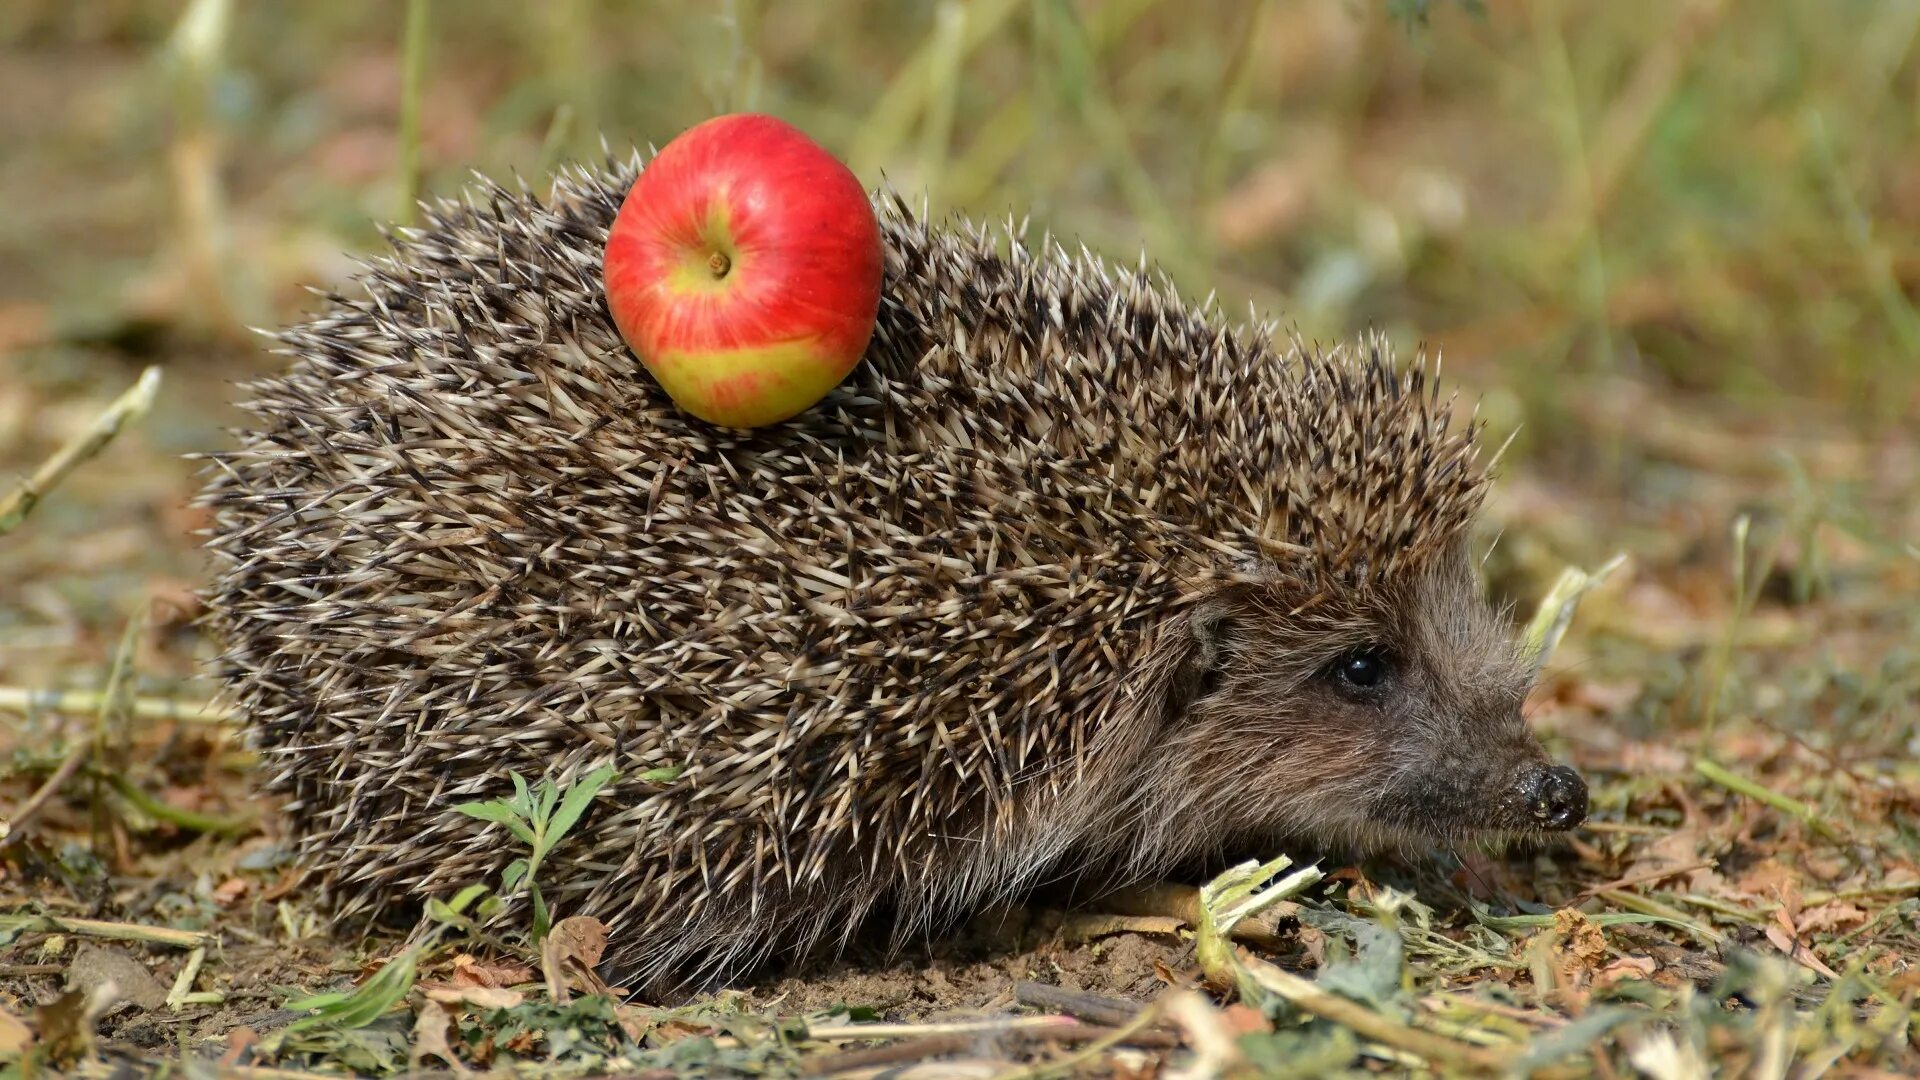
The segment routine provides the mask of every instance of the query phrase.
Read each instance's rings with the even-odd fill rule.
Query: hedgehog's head
[[[1507,621],[1483,598],[1469,552],[1469,531],[1485,487],[1485,471],[1475,464],[1473,427],[1456,428],[1420,368],[1398,373],[1377,349],[1370,358],[1304,361],[1283,428],[1258,539],[1261,569],[1198,596],[1171,637],[1169,725],[1156,751],[1171,768],[1161,772],[1162,820],[1204,820],[1211,836],[1299,839],[1358,850],[1491,840],[1569,829],[1586,818],[1588,791],[1576,772],[1550,762],[1521,715],[1535,666],[1517,647]],[[1177,835],[1162,836],[1173,847],[1190,846]]]
[[[1182,763],[1166,778],[1217,802],[1200,813],[1217,835],[1301,839],[1358,850],[1489,840],[1571,828],[1587,815],[1587,787],[1572,769],[1552,764],[1522,718],[1522,704],[1532,679],[1532,665],[1517,650],[1502,618],[1482,598],[1462,544],[1398,580],[1346,596],[1311,594],[1292,581],[1231,586],[1207,597],[1188,618],[1183,660],[1171,685],[1170,731],[1160,747],[1165,760]]]

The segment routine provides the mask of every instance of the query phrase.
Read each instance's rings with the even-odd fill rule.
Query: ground
[[[435,6],[418,141],[425,190],[455,191],[466,168],[530,175],[610,141],[657,141],[721,107],[773,108],[813,131],[860,170],[985,217],[1018,211],[1123,259],[1142,241],[1189,289],[1276,311],[1313,337],[1379,325],[1404,345],[1433,347],[1507,450],[1486,516],[1488,587],[1524,621],[1565,569],[1626,560],[1585,598],[1527,707],[1534,727],[1592,783],[1593,820],[1552,846],[1342,865],[1277,909],[1273,931],[1203,991],[1192,926],[1139,915],[1090,927],[1036,903],[989,913],[921,951],[852,953],[685,998],[553,1000],[568,980],[510,941],[449,926],[416,954],[397,933],[362,935],[306,902],[276,809],[255,796],[240,722],[203,711],[195,464],[184,455],[223,446],[240,382],[280,365],[243,328],[298,318],[304,283],[340,283],[405,201],[400,5],[343,6],[20,2],[0,25],[0,496],[2,500],[154,366],[158,396],[21,518],[0,517],[0,1058],[91,1073],[190,1056],[248,1072],[536,1067],[556,1073],[862,1074],[927,1061],[920,1075],[1204,1075],[1543,1070],[1564,1075],[1913,1075],[1920,923],[1920,135],[1911,5],[1865,4],[1840,21],[1793,3],[1646,5],[1437,5],[1424,29],[1357,5],[972,4],[965,15],[851,17],[848,2],[646,19],[618,4]],[[361,987],[315,1013],[300,996]]]

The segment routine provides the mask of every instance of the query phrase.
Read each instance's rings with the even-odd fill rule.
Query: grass
[[[403,53],[399,127],[400,159],[400,198],[396,207],[394,219],[400,225],[412,224],[421,181],[421,105],[428,47],[431,35],[431,0],[407,0],[405,28],[402,40]]]
[[[116,1055],[217,1057],[294,1072],[469,1066],[561,1073],[859,1071],[960,1053],[1027,1077],[1187,1063],[1195,1075],[1512,1072],[1604,1076],[1911,1074],[1920,947],[1920,548],[1920,123],[1920,5],[1864,0],[1837,14],[1784,0],[1465,5],[1112,1],[647,5],[624,2],[324,5],[17,1],[0,14],[0,197],[17,210],[0,221],[0,500],[0,804],[11,828],[0,863],[0,1059],[20,1030],[83,1070]],[[1595,821],[1556,849],[1339,868],[1284,904],[1283,936],[1243,999],[1188,992],[1194,958],[1162,922],[1115,920],[1090,943],[1021,939],[901,967],[820,971],[666,1007],[554,996],[548,972],[478,929],[450,897],[430,940],[343,936],[290,885],[287,850],[252,800],[235,724],[192,676],[210,649],[193,628],[195,477],[178,455],[219,445],[238,381],[276,366],[239,331],[296,317],[308,282],[337,283],[414,195],[452,192],[468,169],[530,177],[611,144],[658,142],[717,109],[779,111],[845,155],[860,174],[980,217],[1014,215],[1128,262],[1143,244],[1190,292],[1273,313],[1323,339],[1377,324],[1403,344],[1439,347],[1507,452],[1489,516],[1501,537],[1485,564],[1496,593],[1525,610],[1552,593],[1564,567],[1631,560],[1586,590],[1576,620],[1535,624],[1560,645],[1529,708],[1534,724],[1591,779]],[[114,942],[172,987],[170,1006],[101,1017],[82,979],[79,942]],[[228,1032],[277,1030],[296,988],[321,1010],[269,1048]],[[1080,1019],[1019,988],[1036,977],[1083,993]]]

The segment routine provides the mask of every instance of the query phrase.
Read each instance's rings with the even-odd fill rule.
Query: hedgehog
[[[617,772],[539,873],[550,908],[609,924],[608,971],[637,980],[727,980],[769,960],[846,944],[857,927],[888,918],[897,943],[1055,879],[1142,882],[1239,852],[1284,848],[1363,854],[1544,838],[1584,820],[1588,793],[1574,769],[1552,763],[1522,717],[1534,665],[1482,592],[1468,547],[1489,479],[1477,422],[1457,416],[1426,361],[1400,365],[1378,335],[1326,349],[1183,298],[1147,261],[1121,268],[1008,223],[935,222],[884,186],[871,194],[886,246],[884,294],[870,346],[853,374],[810,412],[766,429],[717,429],[678,411],[619,337],[603,300],[601,249],[643,158],[562,168],[546,197],[478,178],[461,197],[434,202],[308,320],[274,335],[288,367],[247,387],[249,428],[207,464],[213,574],[205,595],[225,696],[241,711],[322,901],[342,915],[371,919],[497,876],[517,842],[455,806],[511,793],[514,773],[567,784],[604,765]]]

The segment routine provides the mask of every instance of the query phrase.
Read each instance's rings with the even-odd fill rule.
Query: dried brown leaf
[[[571,986],[576,982],[586,993],[607,994],[612,990],[593,970],[604,953],[608,938],[606,925],[599,920],[588,916],[572,916],[556,922],[541,945],[542,971],[552,1000],[563,1005],[571,1000]]]
[[[249,883],[244,879],[237,877],[232,877],[223,882],[212,891],[212,899],[218,906],[228,907],[245,895],[249,888]]]
[[[116,1000],[110,983],[89,991],[71,990],[36,1010],[36,1018],[33,1027],[37,1030],[48,1061],[56,1065],[68,1064],[91,1054],[93,1050],[96,1025]]]
[[[1625,979],[1639,979],[1651,981],[1658,966],[1652,958],[1641,956],[1628,956],[1619,959],[1596,972],[1593,978],[1593,986],[1597,989],[1608,987]]]
[[[533,981],[536,975],[531,967],[520,963],[482,961],[468,954],[463,953],[455,956],[452,962],[454,970],[450,981],[456,986],[509,987]]]
[[[448,1042],[448,1032],[452,1016],[436,1001],[429,998],[420,1008],[416,1015],[409,1052],[409,1067],[418,1072],[421,1062],[429,1055],[448,1064],[456,1073],[465,1074],[469,1071],[466,1065],[453,1051]]]
[[[1803,910],[1795,921],[1796,927],[1801,936],[1822,931],[1839,929],[1855,925],[1868,919],[1867,913],[1852,903],[1841,901],[1834,901],[1812,908]]]
[[[525,996],[517,991],[500,987],[420,982],[420,987],[430,1001],[451,1005],[466,1005],[481,1009],[500,1009],[511,1008],[520,1004],[525,1000]]]
[[[235,1028],[228,1032],[225,1049],[218,1060],[221,1065],[232,1066],[241,1064],[250,1048],[260,1041],[260,1034],[250,1027],[242,1026]]]
[[[1780,925],[1786,922],[1785,911],[1776,911],[1776,922],[1765,927],[1765,934],[1768,940],[1794,961],[1831,979],[1837,979],[1838,975],[1804,944],[1796,940],[1789,926]]]
[[[1273,1031],[1271,1022],[1260,1010],[1244,1003],[1235,1003],[1222,1010],[1223,1021],[1235,1036],[1250,1034],[1263,1034]]]
[[[22,1054],[33,1041],[33,1031],[25,1022],[0,1009],[0,1054]]]

